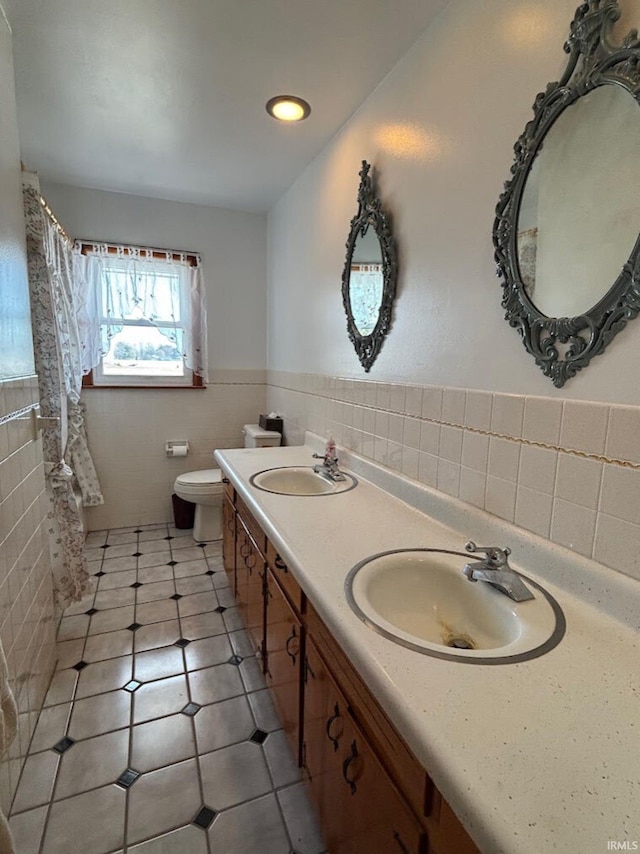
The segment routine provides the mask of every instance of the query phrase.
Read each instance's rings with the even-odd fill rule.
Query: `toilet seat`
[[[174,490],[181,492],[188,501],[188,496],[196,497],[221,494],[223,490],[222,473],[220,469],[208,469],[183,473],[176,478]]]

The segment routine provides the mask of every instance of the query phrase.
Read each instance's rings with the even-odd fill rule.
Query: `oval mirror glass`
[[[371,335],[377,324],[383,298],[383,262],[382,251],[378,237],[373,227],[368,226],[364,235],[360,232],[355,241],[351,258],[349,280],[349,299],[354,323],[361,336]]]
[[[521,278],[528,297],[540,312],[549,317],[571,317],[584,314],[601,300],[615,283],[630,255],[640,232],[640,109],[633,96],[620,85],[602,85],[579,98],[561,113],[546,135],[527,177],[517,222],[517,253]]]

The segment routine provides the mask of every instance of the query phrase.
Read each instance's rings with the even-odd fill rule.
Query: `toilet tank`
[[[245,437],[244,444],[244,448],[276,447],[280,445],[281,441],[281,433],[274,431],[263,430],[258,424],[244,424],[243,431]]]

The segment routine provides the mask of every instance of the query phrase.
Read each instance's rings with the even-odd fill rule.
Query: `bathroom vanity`
[[[640,840],[636,805],[640,774],[629,758],[637,751],[638,634],[633,627],[633,582],[471,508],[353,456],[345,464],[358,475],[358,487],[341,494],[287,495],[267,492],[252,486],[251,477],[268,466],[311,466],[319,446],[309,433],[306,446],[262,451],[240,449],[215,453],[227,479],[223,506],[225,567],[293,750],[319,814],[328,849],[334,854],[386,854],[390,851],[445,854],[607,850],[607,839]],[[434,658],[406,648],[371,630],[350,608],[343,586],[350,569],[369,554],[390,549],[434,547],[459,551],[469,537],[514,547],[514,563],[540,581],[533,565],[545,561],[544,587],[558,599],[567,617],[567,635],[552,649],[534,660],[488,666]],[[434,520],[444,514],[457,531]],[[430,509],[429,517],[407,501]]]

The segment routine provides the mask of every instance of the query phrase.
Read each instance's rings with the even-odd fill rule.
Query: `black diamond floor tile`
[[[191,642],[190,640],[185,638],[181,637],[173,644],[176,646],[183,648],[190,644]]]
[[[217,814],[216,811],[204,805],[193,819],[193,824],[207,831]]]
[[[137,557],[138,557],[142,556],[142,552],[136,552],[132,554],[132,556]]]
[[[214,611],[220,614],[224,613],[227,609],[225,606],[219,606],[215,608]]]
[[[83,670],[84,668],[88,666],[88,663],[84,661],[81,661],[74,665],[73,664],[73,669],[75,669],[79,672]]]
[[[260,729],[256,729],[251,735],[249,740],[257,744],[263,744],[268,736],[268,733]]]
[[[123,686],[123,690],[130,692],[128,693],[134,693],[140,686],[141,688],[142,683],[136,680],[132,680]]]
[[[127,627],[127,629],[133,632],[142,627],[142,624],[140,624],[136,622],[134,622]]]
[[[202,549],[206,548],[206,543],[197,543],[198,547],[202,548]]]
[[[130,587],[136,589],[144,585],[140,582],[135,582],[130,585]]]
[[[136,529],[133,533],[139,534],[143,532],[142,531],[141,529]]]
[[[214,572],[216,571],[211,570],[207,570],[205,574],[211,576],[216,573]]]
[[[99,547],[104,550],[105,550],[109,548],[111,546],[107,544],[105,544]]]
[[[94,574],[97,577],[101,577],[105,575],[105,572],[101,571],[98,572]]]
[[[174,539],[174,537],[170,535],[167,536],[162,539],[169,540],[169,541],[173,539]]]
[[[94,608],[88,609],[85,613],[90,616],[98,612],[98,609]]]
[[[131,768],[127,768],[120,776],[116,782],[116,785],[118,785],[125,789],[127,789],[131,787],[141,775],[139,772]]]
[[[243,659],[241,656],[233,654],[228,660],[228,663],[233,665],[238,666],[242,663]]]
[[[189,702],[181,711],[184,715],[194,717],[201,708],[199,704],[193,702]]]
[[[59,741],[54,745],[52,749],[56,752],[60,754],[64,753],[71,747],[75,744],[75,740],[67,736],[65,736]]]
[[[172,566],[173,566],[177,565],[178,561],[175,561],[173,560],[169,562],[165,565]]]
[[[184,597],[180,594],[177,593],[168,598],[177,601]]]

